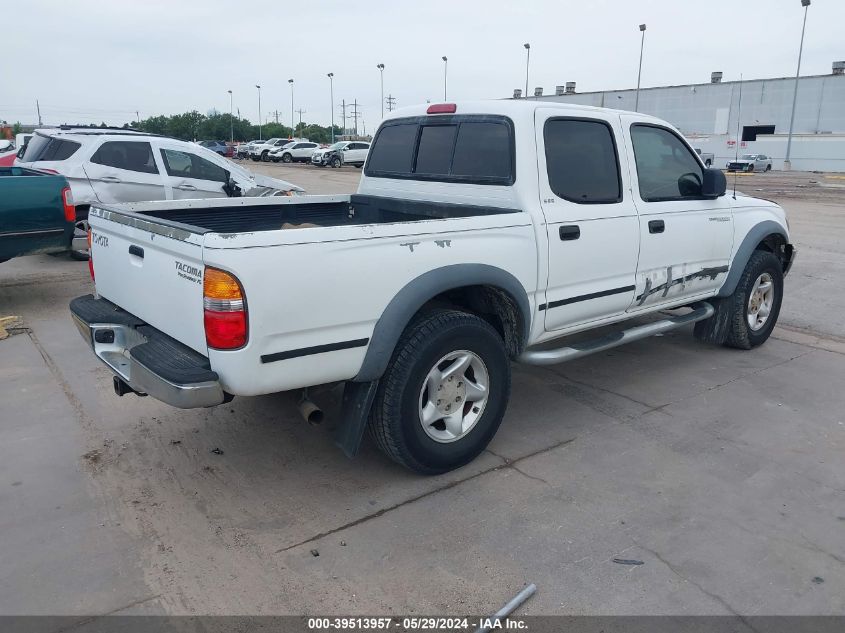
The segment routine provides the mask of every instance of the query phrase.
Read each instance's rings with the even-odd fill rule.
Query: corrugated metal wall
[[[742,97],[741,114],[739,105],[740,83],[736,81],[640,89],[639,111],[669,121],[704,150],[716,154],[718,166],[735,152],[729,141],[741,140],[743,126],[774,125],[777,138],[788,133],[794,85],[794,78],[747,80],[742,83]],[[804,76],[800,79],[794,133],[804,135],[845,134],[845,75]],[[845,171],[845,144],[840,140],[819,144],[810,137],[793,138],[793,156],[800,159],[800,164],[793,160],[793,168]],[[636,95],[635,89],[545,96],[537,100],[573,103],[626,110],[634,110]],[[747,142],[741,153],[761,152],[774,156],[778,161],[774,168],[781,168],[786,146],[773,138],[766,141],[766,148],[755,149],[755,145],[767,137],[759,136],[757,142]],[[741,136],[736,139],[738,116]]]

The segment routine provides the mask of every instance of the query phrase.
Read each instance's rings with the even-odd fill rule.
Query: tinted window
[[[156,174],[158,170],[155,164],[150,144],[146,142],[109,141],[102,144],[89,160],[93,163],[131,171]]]
[[[450,125],[422,126],[417,154],[415,172],[422,174],[438,174],[442,175],[449,174],[453,147],[458,126]]]
[[[620,176],[617,157],[611,130],[605,123],[595,121],[551,119],[544,126],[544,140],[549,186],[556,195],[567,200],[579,203],[611,203],[621,200]]]
[[[75,153],[80,146],[77,142],[56,138],[43,136],[36,134],[31,137],[25,145],[22,160],[26,162],[43,161],[60,161],[65,160]]]
[[[375,144],[368,158],[367,165],[367,171],[375,171],[393,173],[410,173],[412,165],[413,154],[418,126],[414,124],[400,124],[383,127],[378,134],[378,140]]]
[[[633,125],[631,131],[641,198],[645,201],[662,201],[701,197],[702,169],[699,162],[685,144],[673,133],[667,129],[643,125]]]
[[[504,123],[482,122],[462,122],[459,127],[452,165],[451,175],[510,179],[512,172],[512,146],[509,129]]]
[[[161,149],[168,175],[178,177],[191,178],[223,182],[227,182],[227,173],[225,169],[193,153],[168,149]]]

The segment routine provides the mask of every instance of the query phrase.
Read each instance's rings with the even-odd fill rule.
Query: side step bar
[[[679,316],[673,317],[615,332],[599,338],[577,342],[570,345],[554,349],[537,350],[527,349],[519,356],[518,361],[528,364],[537,365],[550,365],[572,360],[595,353],[603,351],[634,341],[649,337],[709,318],[714,314],[714,308],[710,303],[702,302],[695,305],[692,312]]]

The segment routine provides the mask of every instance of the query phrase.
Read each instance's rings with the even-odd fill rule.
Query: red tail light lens
[[[442,104],[433,104],[429,106],[427,110],[427,114],[450,114],[456,112],[456,103],[444,103]]]
[[[246,315],[245,311],[235,312],[221,312],[205,310],[204,315],[204,323],[207,343],[209,347],[217,349],[236,349],[242,347],[246,342]]]
[[[206,266],[203,279],[204,323],[207,344],[210,348],[226,350],[240,348],[246,344],[248,330],[245,297],[239,281],[230,273]]]
[[[76,222],[76,213],[72,193],[70,187],[65,187],[61,192],[65,219],[69,222]]]

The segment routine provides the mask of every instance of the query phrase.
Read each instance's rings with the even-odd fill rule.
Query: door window
[[[150,143],[146,142],[114,141],[109,141],[102,144],[89,160],[93,163],[125,170],[153,174],[157,174],[158,170],[155,163]]]
[[[640,195],[643,201],[650,202],[695,199],[701,198],[702,170],[700,164],[688,147],[674,133],[667,129],[650,125],[636,124],[631,127],[631,133],[638,177]]]
[[[176,177],[190,178],[222,182],[227,182],[228,173],[225,169],[193,153],[169,149],[161,149],[162,155],[168,175]]]
[[[544,140],[547,172],[550,189],[559,197],[580,204],[618,203],[622,198],[621,177],[613,134],[609,125],[604,121],[575,119],[549,119],[544,126]]]

